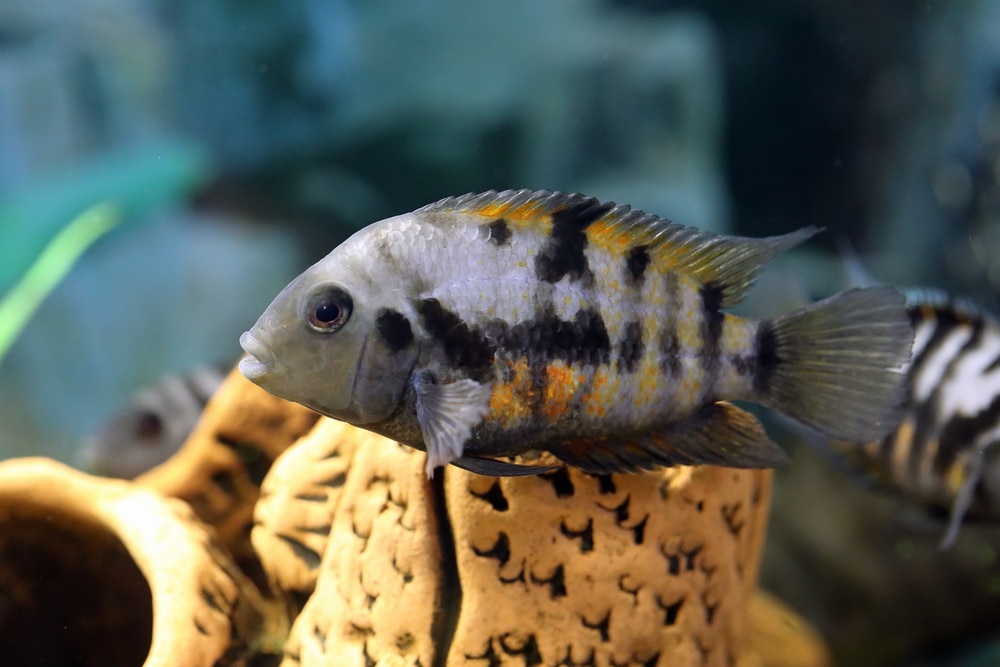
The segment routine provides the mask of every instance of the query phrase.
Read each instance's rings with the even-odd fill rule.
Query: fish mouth
[[[269,348],[249,331],[241,335],[239,341],[241,346],[248,356],[244,357],[239,363],[239,369],[248,380],[254,380],[274,370],[275,360]]]

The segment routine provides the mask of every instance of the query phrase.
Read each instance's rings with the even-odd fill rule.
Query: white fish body
[[[722,312],[740,300],[766,262],[815,233],[812,228],[767,240],[717,236],[584,196],[545,192],[511,191],[451,198],[362,229],[286,287],[241,341],[248,355],[239,366],[248,378],[277,395],[428,451],[428,472],[449,462],[489,474],[515,474],[519,469],[493,459],[541,449],[590,472],[630,471],[665,465],[707,463],[745,467],[773,466],[785,457],[750,414],[724,401],[745,398],[773,407],[831,436],[880,437],[896,422],[902,395],[901,365],[907,361],[913,333],[900,294],[889,288],[858,289],[774,320],[746,320]]]

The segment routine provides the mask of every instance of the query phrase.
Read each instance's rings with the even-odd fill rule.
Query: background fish
[[[715,235],[581,195],[521,190],[449,198],[362,229],[287,286],[240,341],[248,355],[239,365],[246,377],[276,395],[428,451],[427,472],[451,462],[488,475],[519,472],[509,463],[481,460],[541,450],[592,473],[631,471],[665,465],[706,463],[742,467],[770,467],[785,458],[754,417],[725,400],[747,399],[772,407],[832,437],[859,441],[882,436],[897,421],[903,388],[899,367],[908,359],[913,332],[899,293],[890,288],[854,290],[772,320],[747,320],[721,311],[739,302],[765,263],[818,231],[810,228],[775,238],[753,239]]]
[[[82,468],[101,475],[124,478],[133,478],[163,462],[180,449],[197,422],[206,404],[228,374],[230,368],[220,365],[202,365],[184,374],[170,375],[140,390],[126,407],[114,415],[101,428],[82,443],[79,452],[79,463]]]
[[[863,443],[832,441],[833,452],[877,487],[900,492],[918,505],[951,514],[942,547],[953,543],[964,517],[1000,520],[1000,434],[1000,325],[995,318],[972,302],[953,298],[940,290],[907,290],[908,312],[916,330],[912,360],[907,366],[907,399],[899,426],[884,438]]]

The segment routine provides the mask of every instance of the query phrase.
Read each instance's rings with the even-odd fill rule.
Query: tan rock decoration
[[[770,474],[709,467],[668,469],[644,475],[619,475],[596,478],[566,467],[544,477],[492,480],[463,473],[449,474],[446,485],[449,515],[455,536],[459,576],[463,587],[462,611],[450,653],[452,660],[477,658],[488,664],[492,659],[520,655],[527,661],[536,655],[541,664],[656,665],[732,664],[742,651],[747,600],[756,583],[757,565],[765,531]]]
[[[275,458],[311,429],[319,416],[303,406],[278,399],[246,380],[238,370],[234,369],[213,397],[183,448],[168,461],[138,478],[136,482],[170,496],[187,501],[202,521],[216,529],[221,541],[237,560],[255,558],[249,540],[254,506],[259,496],[259,487]]]
[[[313,592],[322,556],[326,551],[331,525],[341,497],[355,450],[362,449],[381,438],[376,435],[330,419],[321,419],[309,434],[302,438],[296,446],[278,458],[262,485],[261,496],[255,512],[255,527],[252,534],[253,545],[275,589],[294,595],[307,596]]]
[[[346,480],[335,512],[315,591],[296,621],[286,646],[286,665],[345,665],[390,664],[433,665],[437,650],[447,645],[446,616],[442,610],[457,603],[446,597],[453,582],[446,579],[442,560],[453,555],[442,549],[441,538],[449,533],[439,530],[442,508],[439,495],[423,473],[424,454],[375,435],[355,450],[351,470]]]
[[[200,665],[242,665],[248,657],[276,650],[286,627],[280,607],[265,601],[185,505],[128,482],[92,477],[45,459],[17,459],[0,464],[0,644],[5,664],[64,664],[125,667],[131,665],[196,667]]]
[[[751,598],[748,610],[749,627],[749,651],[746,655],[753,656],[753,662],[741,662],[740,667],[750,667],[755,664],[764,667],[829,667],[833,664],[831,655],[819,633],[779,599],[768,593],[758,589]]]
[[[316,571],[314,555],[323,548],[324,513],[332,518],[314,592],[295,622],[286,647],[285,665],[648,665],[736,665],[746,645],[748,600],[755,585],[770,493],[770,473],[707,467],[670,469],[648,474],[593,477],[565,468],[541,477],[492,479],[449,468],[434,481],[425,479],[424,454],[344,425],[320,425],[277,464],[259,513],[253,544],[277,557],[264,556],[271,578],[304,595]]]

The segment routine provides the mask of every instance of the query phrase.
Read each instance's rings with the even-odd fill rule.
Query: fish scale
[[[580,233],[588,240],[592,233],[605,237],[601,244],[582,244],[583,262],[566,262],[578,268],[576,278],[564,271],[554,285],[531,273],[529,250],[544,246],[552,237],[522,225],[516,237],[522,242],[497,244],[498,266],[512,290],[495,290],[491,300],[485,285],[470,290],[468,280],[446,282],[443,274],[431,277],[444,283],[426,294],[472,329],[489,327],[491,320],[514,321],[516,326],[549,318],[559,322],[573,322],[581,310],[591,306],[608,334],[608,354],[617,350],[615,365],[603,372],[602,390],[593,391],[594,364],[549,361],[549,357],[564,356],[557,350],[538,350],[530,360],[523,356],[511,359],[510,350],[499,349],[494,352],[516,363],[559,365],[539,372],[532,382],[520,377],[504,382],[508,371],[498,365],[490,416],[497,419],[506,410],[550,424],[569,416],[578,419],[598,418],[604,428],[642,428],[675,412],[684,413],[716,390],[716,373],[710,373],[709,364],[717,366],[723,321],[737,350],[745,350],[752,339],[755,327],[741,326],[737,318],[721,319],[711,338],[705,335],[705,309],[700,289],[687,277],[678,277],[654,265],[639,290],[620,288],[630,275],[627,263],[620,260],[630,246],[625,236],[610,242],[607,225],[593,232],[589,227]],[[646,346],[646,341],[678,331],[680,367],[669,379],[659,373],[663,352],[656,346]],[[644,323],[651,332],[638,340],[643,349],[636,366],[640,371],[620,369],[621,349],[628,346],[628,323]],[[573,391],[559,391],[557,405],[545,405],[550,380],[573,378]],[[749,379],[744,375],[727,375],[726,391],[741,396],[749,391]],[[458,245],[452,256],[470,256],[484,234],[478,231],[475,237]],[[551,331],[545,335],[551,339],[570,334]],[[601,267],[588,278],[585,267]],[[551,232],[552,223],[537,226]],[[671,299],[680,304],[680,308],[670,308]],[[467,341],[462,341],[463,350],[473,346]],[[531,315],[525,312],[528,303],[533,305]],[[512,265],[520,269],[512,272],[505,268]],[[675,285],[673,294],[665,285]]]
[[[816,233],[812,228],[761,240],[709,234],[632,209],[580,195],[522,190],[451,197],[361,230],[287,286],[241,341],[249,356],[240,365],[246,376],[273,393],[428,451],[428,472],[447,462],[491,474],[524,474],[524,468],[495,460],[539,449],[590,472],[614,472],[696,462],[751,467],[775,465],[785,456],[748,412],[720,402],[731,399],[756,400],[831,434],[882,433],[902,398],[898,369],[907,357],[913,333],[899,294],[885,288],[850,291],[809,309],[769,321],[743,320],[722,311],[739,302],[766,262]],[[864,343],[847,346],[839,337],[859,326],[866,335]],[[823,354],[841,365],[831,379]]]

